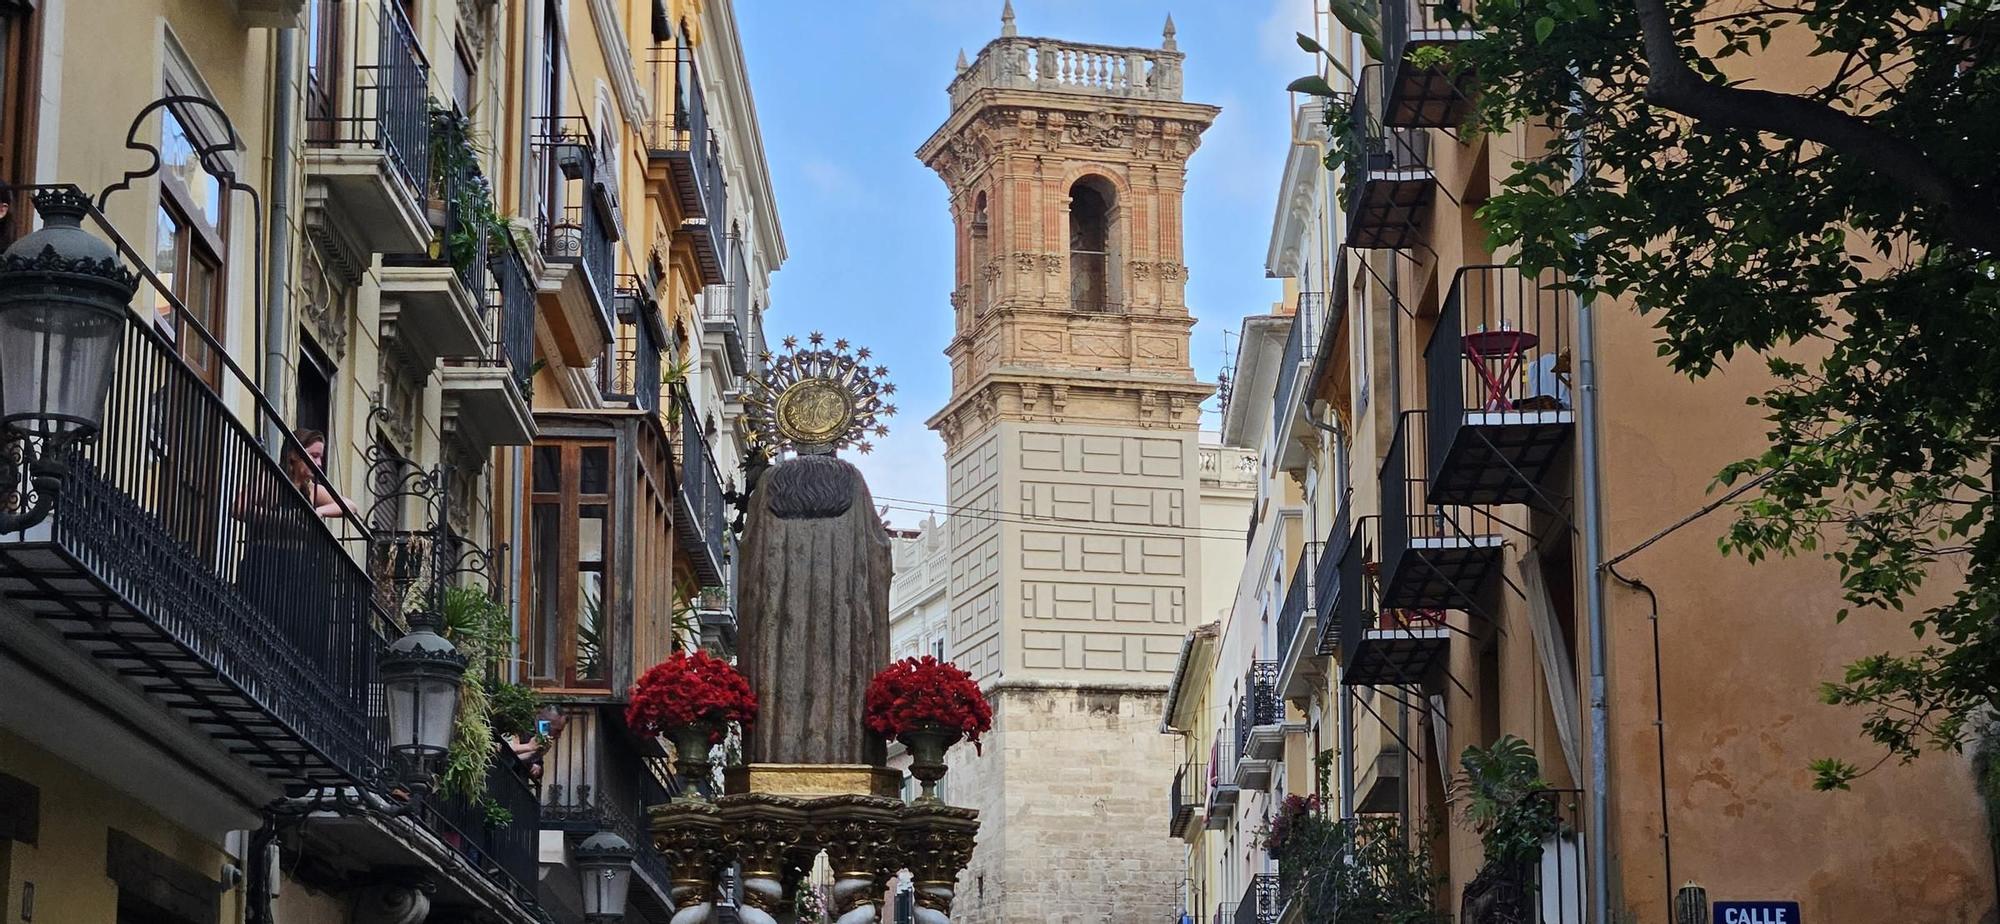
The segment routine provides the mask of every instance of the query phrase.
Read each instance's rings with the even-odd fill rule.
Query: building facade
[[[1992,855],[1967,761],[1948,755],[1879,770],[1845,793],[1814,792],[1809,763],[1862,745],[1856,714],[1819,703],[1818,686],[1861,653],[1910,644],[1898,619],[1832,621],[1840,586],[1829,562],[1801,558],[1751,564],[1716,552],[1717,523],[1689,523],[1593,575],[1579,500],[1591,476],[1603,494],[1603,555],[1630,550],[1704,505],[1716,471],[1761,449],[1764,423],[1743,401],[1769,384],[1759,359],[1728,363],[1727,373],[1691,383],[1658,360],[1650,323],[1619,299],[1587,305],[1490,251],[1476,210],[1512,166],[1511,152],[1544,142],[1533,126],[1491,136],[1456,131],[1466,104],[1414,49],[1464,40],[1431,3],[1400,2],[1383,17],[1382,62],[1329,19],[1316,38],[1360,78],[1341,95],[1353,114],[1327,127],[1317,105],[1298,105],[1270,245],[1269,274],[1285,280],[1286,307],[1246,322],[1224,432],[1267,454],[1260,515],[1232,618],[1187,639],[1164,720],[1191,763],[1209,755],[1208,785],[1175,787],[1170,828],[1187,846],[1192,918],[1248,924],[1308,920],[1308,890],[1335,856],[1272,856],[1268,827],[1284,796],[1317,797],[1326,816],[1402,844],[1403,870],[1425,863],[1440,879],[1429,909],[1472,921],[1492,898],[1483,845],[1451,797],[1463,754],[1513,736],[1534,750],[1546,788],[1534,796],[1553,820],[1530,872],[1534,921],[1708,921],[1688,885],[1716,901],[1796,901],[1805,920],[1981,920],[1995,913]],[[1281,703],[1226,732],[1217,727],[1241,712],[1246,660]],[[1807,843],[1798,820],[1870,831],[1862,842]],[[1342,176],[1323,169],[1331,132],[1351,133],[1346,148],[1363,153]],[[1601,671],[1608,733],[1591,740],[1592,671]],[[1592,658],[1591,594],[1602,593],[1603,659]],[[1586,363],[1598,370],[1593,402],[1584,402]],[[1600,765],[1606,782],[1601,812],[1590,779]]]
[[[743,491],[742,384],[759,363],[769,278],[785,257],[732,7],[726,1],[247,0],[218,4],[93,2],[27,5],[0,14],[6,104],[0,108],[0,176],[12,189],[2,233],[9,242],[40,226],[29,192],[71,183],[100,203],[84,220],[140,277],[100,431],[54,489],[40,493],[18,466],[10,514],[47,495],[47,516],[1,536],[0,901],[8,921],[580,921],[586,906],[578,845],[608,831],[635,846],[629,920],[667,921],[672,912],[665,862],[639,834],[643,806],[670,793],[672,751],[623,727],[622,698],[637,674],[679,646],[732,644],[733,492]],[[454,645],[472,651],[479,690],[531,696],[525,728],[453,750],[483,791],[423,790],[392,756],[378,667],[383,648],[441,601]]]
[[[954,790],[981,813],[980,847],[961,879],[956,915],[973,922],[1166,915],[1179,877],[1179,859],[1142,821],[1160,769],[1173,761],[1155,726],[1176,653],[1202,596],[1203,532],[1198,409],[1213,387],[1197,381],[1190,366],[1180,210],[1186,163],[1217,109],[1181,100],[1181,65],[1170,20],[1160,48],[1122,48],[1020,36],[1009,7],[998,38],[961,66],[949,89],[951,114],[917,153],[946,182],[956,235],[952,398],[929,422],[946,443],[950,504],[950,647],[952,658],[982,683],[994,705],[996,727],[980,753],[953,753]]]

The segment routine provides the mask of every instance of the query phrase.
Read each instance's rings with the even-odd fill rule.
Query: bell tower
[[[950,504],[950,645],[953,659],[982,682],[996,708],[996,730],[981,754],[954,752],[949,799],[981,809],[980,845],[958,893],[954,921],[1163,920],[1172,915],[1182,869],[1178,846],[1158,833],[1156,804],[1173,777],[1179,746],[1158,730],[1163,701],[1200,587],[1198,405],[1214,389],[1196,380],[1190,361],[1181,214],[1187,163],[1219,109],[1182,100],[1182,62],[1170,17],[1159,48],[1121,47],[1021,36],[1009,2],[997,37],[968,62],[960,53],[947,120],[916,153],[947,185],[955,237],[951,399],[928,422],[946,442]]]

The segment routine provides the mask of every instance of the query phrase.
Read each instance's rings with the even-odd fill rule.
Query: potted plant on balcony
[[[1463,892],[1460,920],[1466,924],[1511,924],[1536,920],[1537,905],[1534,866],[1541,859],[1544,841],[1562,831],[1557,804],[1548,797],[1549,783],[1541,777],[1538,761],[1532,748],[1523,740],[1508,734],[1487,748],[1469,747],[1461,754],[1461,772],[1453,781],[1450,796],[1463,822],[1481,837],[1485,863]]]
[[[482,805],[486,801],[487,771],[495,750],[496,730],[493,691],[489,683],[493,668],[514,642],[507,610],[483,587],[449,586],[443,589],[440,598],[445,638],[469,659],[460,683],[459,705],[443,771],[439,775],[439,793]],[[534,722],[530,705],[528,724]]]
[[[710,747],[723,742],[731,725],[748,726],[755,721],[759,704],[746,679],[728,662],[698,650],[693,652],[679,651],[646,671],[632,689],[626,713],[627,724],[641,735],[664,736],[673,742],[685,800],[702,798],[696,783],[708,781]]]
[[[431,194],[428,200],[430,223],[442,231],[433,246],[433,258],[443,260],[462,273],[468,271],[483,251],[482,240],[490,248],[512,241],[512,228],[494,207],[491,185],[478,165],[482,149],[474,137],[469,119],[461,112],[433,101],[431,112]]]
[[[964,670],[930,656],[904,658],[891,664],[872,679],[865,695],[865,724],[876,734],[902,742],[912,755],[911,774],[923,785],[918,801],[937,803],[936,785],[946,772],[944,753],[963,737],[978,747],[980,737],[992,728],[992,711],[977,683]]]

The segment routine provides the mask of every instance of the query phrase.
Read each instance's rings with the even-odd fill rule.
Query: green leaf
[[[1313,38],[1303,33],[1295,33],[1297,45],[1304,51],[1316,54],[1326,54],[1325,49]]]
[[[1534,27],[1535,40],[1538,44],[1545,42],[1552,34],[1556,26],[1555,20],[1551,17],[1544,16],[1537,20]]]
[[[1285,89],[1289,92],[1305,93],[1310,95],[1329,98],[1335,96],[1335,91],[1324,78],[1318,75],[1311,75],[1293,80]]]

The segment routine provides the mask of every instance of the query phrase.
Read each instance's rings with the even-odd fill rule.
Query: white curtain
[[[1516,560],[1534,634],[1536,650],[1555,717],[1560,743],[1572,780],[1582,781],[1580,699],[1574,668],[1543,574],[1538,553],[1531,546]]]

